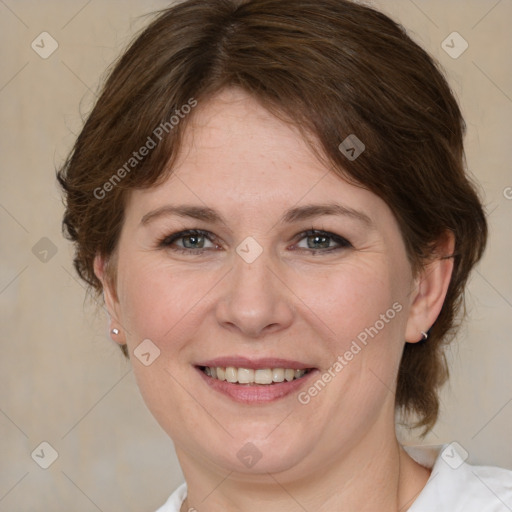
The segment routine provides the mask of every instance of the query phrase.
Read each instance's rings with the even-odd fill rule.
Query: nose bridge
[[[228,282],[217,310],[218,321],[226,326],[235,326],[246,335],[256,337],[272,328],[276,330],[288,326],[292,319],[292,311],[286,291],[276,275],[279,271],[273,263],[271,250],[262,246],[253,237],[248,237],[237,246],[233,261],[233,269],[227,276]]]

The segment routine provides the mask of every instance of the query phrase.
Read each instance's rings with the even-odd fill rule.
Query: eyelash
[[[205,248],[196,250],[187,248],[182,248],[171,245],[179,239],[197,235],[203,236],[213,243],[215,243],[216,238],[207,231],[196,229],[192,229],[174,233],[165,237],[158,242],[158,247],[169,249],[173,251],[190,255],[200,255],[204,252],[213,248]],[[330,247],[326,249],[310,249],[300,248],[296,250],[309,252],[311,254],[330,253],[353,247],[349,241],[342,237],[326,231],[314,229],[310,229],[295,236],[296,244],[303,239],[312,236],[319,236],[329,238],[340,245],[336,247]]]

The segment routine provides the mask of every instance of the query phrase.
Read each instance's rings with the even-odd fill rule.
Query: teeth
[[[238,371],[238,382],[242,384],[245,384],[255,382],[255,375],[259,370],[256,371],[256,372],[252,369],[239,368]]]
[[[273,369],[273,373],[272,378],[273,382],[283,382],[285,379],[285,370],[281,368],[275,368],[277,369]]]
[[[271,384],[273,381],[272,370],[270,369],[257,369],[254,373],[254,382],[258,384]]]
[[[290,381],[292,381],[294,378],[295,374],[295,370],[291,369],[286,369],[284,372],[284,374],[285,380]]]
[[[227,367],[225,371],[226,382],[227,381],[231,383],[235,383],[238,382],[238,374],[237,369],[236,369],[232,367]]]
[[[277,368],[269,369],[258,369],[256,370],[245,368],[225,367],[204,367],[203,371],[207,375],[218,380],[241,384],[256,384],[265,385],[298,379],[304,376],[307,372],[307,370]]]

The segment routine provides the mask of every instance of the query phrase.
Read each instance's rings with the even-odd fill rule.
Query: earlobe
[[[112,340],[121,345],[126,344],[126,341],[124,331],[119,320],[119,303],[117,297],[117,295],[107,269],[108,263],[102,255],[96,255],[93,266],[95,274],[102,284],[104,301],[109,317],[109,333]]]
[[[426,340],[425,336],[440,314],[451,279],[453,268],[453,254],[455,243],[454,234],[448,230],[437,246],[436,255],[420,272],[417,279],[406,328],[405,340],[410,343],[414,343]]]

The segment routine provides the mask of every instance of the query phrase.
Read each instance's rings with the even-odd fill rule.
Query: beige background
[[[155,511],[182,479],[171,442],[145,408],[128,365],[107,335],[105,313],[85,301],[85,291],[72,270],[70,245],[61,237],[60,224],[63,210],[54,175],[80,129],[81,115],[89,111],[100,79],[108,65],[146,21],[139,16],[166,5],[165,1],[0,0],[1,66],[0,70],[1,158],[0,214],[1,234],[0,302],[1,306],[0,407],[0,511]],[[512,1],[380,0],[373,3],[403,23],[414,38],[440,60],[462,105],[468,125],[467,146],[468,165],[483,187],[491,228],[491,240],[484,260],[472,277],[468,302],[470,318],[448,355],[452,365],[452,377],[442,396],[442,417],[424,444],[439,444],[457,440],[469,453],[469,461],[512,468],[512,385],[510,365],[512,358],[512,273],[510,267],[512,248],[512,188],[511,157],[512,79],[510,68]],[[52,444],[59,458],[46,471],[37,466],[30,454],[43,440]],[[470,46],[457,60],[450,57],[440,45],[453,30],[461,33]],[[60,46],[48,59],[42,59],[30,46],[42,31],[48,31]]]

